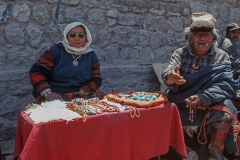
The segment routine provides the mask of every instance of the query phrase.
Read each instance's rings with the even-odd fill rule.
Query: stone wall
[[[93,38],[93,42],[91,46],[98,54],[101,64],[103,83],[101,90],[105,93],[112,91],[159,91],[160,84],[153,70],[152,63],[164,63],[168,62],[171,55],[174,50],[186,44],[182,32],[185,27],[189,26],[190,22],[190,16],[193,12],[204,11],[213,14],[217,20],[217,27],[221,39],[225,33],[224,29],[227,23],[236,22],[240,24],[240,0],[130,0],[126,1],[122,0],[99,0],[95,1],[83,0],[23,0],[19,1],[13,0],[0,0],[0,98],[0,142],[3,151],[13,150],[18,114],[29,103],[33,101],[31,94],[31,87],[28,77],[28,72],[31,66],[42,53],[46,49],[62,39],[62,34],[63,30],[68,23],[75,21],[80,21],[88,26]]]

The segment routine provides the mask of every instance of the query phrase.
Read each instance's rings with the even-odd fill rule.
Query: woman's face
[[[73,28],[69,31],[69,32],[67,36],[67,39],[70,45],[73,47],[77,48],[84,47],[86,42],[87,38],[84,28],[81,26],[77,26]]]

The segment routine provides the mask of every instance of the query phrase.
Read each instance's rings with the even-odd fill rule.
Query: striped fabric
[[[217,48],[212,48],[209,53],[208,53],[201,58],[195,55],[191,55],[188,51],[187,47],[183,47],[176,50],[172,55],[170,61],[170,63],[167,68],[162,74],[162,78],[166,83],[166,75],[177,66],[179,66],[180,70],[180,75],[184,75],[191,74],[197,72],[199,70],[211,65],[212,64],[217,64],[226,61],[230,61],[228,54],[222,50]]]

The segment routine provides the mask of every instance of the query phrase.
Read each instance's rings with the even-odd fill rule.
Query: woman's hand
[[[175,84],[180,85],[185,84],[186,82],[186,81],[179,73],[179,67],[178,65],[175,69],[170,72],[167,76],[166,84],[169,85],[171,85],[175,83]]]
[[[60,95],[53,92],[49,92],[44,95],[46,101],[58,100],[62,100],[62,97]]]

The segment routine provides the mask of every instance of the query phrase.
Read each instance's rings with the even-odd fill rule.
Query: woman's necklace
[[[74,60],[73,59],[72,63],[74,66],[78,66],[78,60],[77,59],[81,57],[81,55],[77,56],[72,55],[72,56]]]

